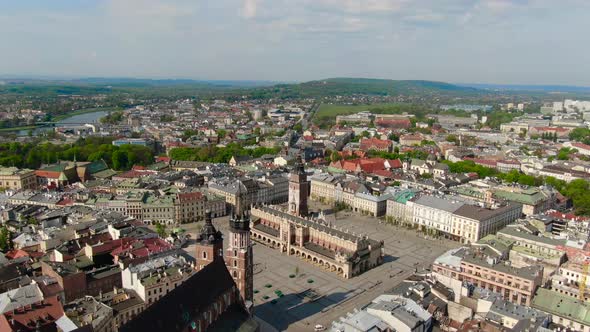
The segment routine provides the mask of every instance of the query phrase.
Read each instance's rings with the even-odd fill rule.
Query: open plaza
[[[339,212],[334,222],[338,226],[358,234],[366,234],[372,239],[384,241],[384,263],[354,278],[344,279],[320,266],[258,243],[254,242],[254,295],[255,315],[280,331],[310,331],[318,324],[328,327],[336,319],[346,312],[350,312],[367,304],[374,298],[399,284],[402,280],[412,274],[416,269],[429,268],[434,259],[451,247],[457,247],[459,243],[437,239],[425,239],[421,233],[400,227],[390,225],[377,218],[361,216],[348,212]],[[215,227],[225,234],[228,228],[227,217],[214,220]],[[192,235],[200,228],[201,223],[182,225]],[[194,255],[194,247],[191,243],[185,250]]]

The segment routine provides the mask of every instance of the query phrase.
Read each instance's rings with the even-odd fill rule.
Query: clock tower
[[[310,185],[305,172],[301,156],[298,156],[294,169],[289,176],[289,193],[288,210],[290,214],[304,217],[308,215],[308,198]]]

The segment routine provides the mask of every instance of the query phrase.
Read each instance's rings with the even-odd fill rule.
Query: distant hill
[[[281,84],[270,87],[257,89],[258,97],[263,97],[274,94],[284,98],[292,97],[297,98],[360,94],[367,95],[422,95],[426,96],[437,95],[473,95],[487,93],[489,92],[472,87],[460,86],[442,82],[418,80],[398,80],[378,79],[356,78],[330,78],[328,79],[307,82],[296,84]]]
[[[220,92],[237,91],[241,90],[272,86],[278,82],[261,81],[203,80],[177,79],[145,79],[123,78],[95,78],[61,79],[11,78],[1,78],[0,83],[0,94],[35,95],[84,95],[120,93],[150,94],[156,96],[174,95],[183,96],[192,96],[198,94],[208,94]]]
[[[489,90],[496,91],[528,91],[535,92],[556,93],[560,92],[565,93],[586,93],[590,92],[590,87],[580,86],[556,85],[521,85],[499,84],[472,84],[467,83],[463,84],[458,84],[458,86]]]
[[[271,86],[280,82],[267,81],[245,80],[203,80],[181,79],[147,79],[125,78],[85,78],[83,79],[70,80],[74,83],[97,84],[123,86],[160,86],[189,85],[214,86],[217,87],[229,87],[233,88],[238,87],[250,87]]]

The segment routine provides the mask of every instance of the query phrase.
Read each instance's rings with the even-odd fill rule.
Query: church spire
[[[196,268],[198,272],[200,270],[210,263],[216,260],[222,259],[223,255],[223,237],[220,231],[216,230],[212,222],[212,218],[210,210],[206,210],[205,215],[205,223],[197,237],[196,250]]]
[[[218,241],[220,241],[222,237],[220,232],[216,230],[212,222],[211,210],[206,210],[205,215],[205,223],[201,229],[198,239],[201,242],[205,242],[212,243]]]

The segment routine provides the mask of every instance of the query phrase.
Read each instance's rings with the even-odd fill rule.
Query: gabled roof
[[[124,332],[167,331],[185,331],[194,317],[198,316],[218,299],[223,294],[235,287],[235,284],[227,269],[223,260],[215,260],[188,279],[125,325],[121,327],[119,331]]]
[[[84,166],[88,170],[89,174],[94,174],[98,172],[103,171],[108,169],[108,167],[105,161],[103,160],[98,160]]]
[[[28,285],[0,294],[0,313],[4,313],[10,311],[32,304],[39,302],[43,300],[43,295],[37,284],[33,283],[33,284]]]
[[[62,306],[56,296],[53,296],[43,300],[43,306],[35,306],[33,310],[17,310],[13,312],[7,312],[0,316],[0,331],[15,331],[19,330],[24,331],[36,330],[36,322],[39,322],[39,331],[57,331],[56,325],[56,321],[64,315],[64,311]]]

